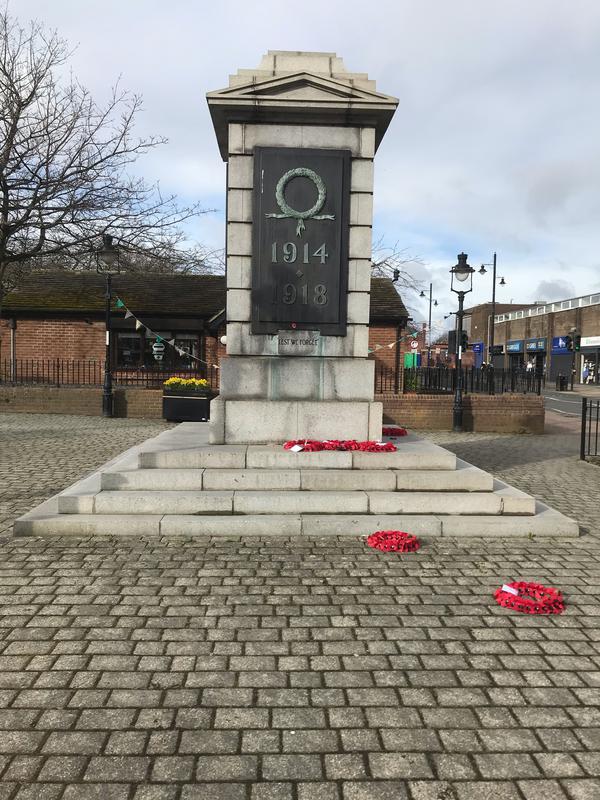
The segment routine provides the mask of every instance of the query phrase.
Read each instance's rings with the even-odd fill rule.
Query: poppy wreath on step
[[[562,613],[565,607],[563,596],[560,590],[537,583],[521,581],[516,581],[504,585],[496,590],[494,594],[497,603],[502,606],[522,613],[548,615]]]
[[[393,444],[374,441],[367,441],[359,442],[355,440],[325,440],[323,441],[302,439],[286,441],[283,445],[284,449],[291,450],[297,447],[303,451],[309,452],[328,451],[351,451],[374,452],[397,452],[397,447]]]
[[[382,435],[394,438],[408,435],[407,429],[397,426],[387,426],[382,428]]]
[[[391,531],[378,531],[368,536],[366,541],[369,546],[380,550],[384,552],[414,552],[420,548],[420,543],[416,536],[406,532],[389,530]]]

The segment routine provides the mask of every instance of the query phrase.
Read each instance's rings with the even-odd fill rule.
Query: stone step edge
[[[258,515],[220,516],[174,515],[70,515],[50,514],[19,518],[13,528],[15,536],[81,536],[104,535],[113,537],[142,536],[204,536],[209,537],[282,536],[316,536],[364,537],[378,529],[401,529],[426,537],[497,539],[518,537],[534,539],[538,538],[574,538],[579,536],[579,524],[538,501],[535,515],[530,517],[439,515],[335,515]]]
[[[373,506],[395,497],[411,497],[421,501],[424,507],[424,515],[452,516],[457,511],[427,510],[427,505],[437,502],[465,502],[466,510],[460,512],[459,516],[533,516],[535,512],[535,499],[505,484],[501,485],[492,492],[410,492],[358,490],[350,491],[315,491],[297,490],[279,491],[275,490],[183,491],[179,490],[155,492],[150,490],[122,492],[118,491],[100,492],[85,494],[63,494],[58,496],[58,513],[71,515],[92,514],[102,516],[121,515],[126,518],[134,516],[138,513],[142,515],[154,515],[153,512],[97,511],[96,498],[100,495],[116,495],[118,499],[134,499],[140,495],[148,496],[149,501],[158,495],[166,501],[172,500],[175,507],[182,495],[197,495],[206,499],[215,501],[213,507],[192,512],[189,516],[267,516],[280,515],[279,511],[244,510],[236,509],[237,496],[243,509],[243,499],[251,500],[257,497],[281,500],[281,495],[292,495],[296,501],[299,495],[305,495],[317,503],[320,498],[325,504],[331,502],[331,511],[327,512],[321,510],[300,512],[302,516],[368,514],[366,515],[416,513],[409,511],[385,511],[380,508],[373,510]],[[351,498],[365,501],[365,509],[359,509],[356,504],[353,510],[346,511],[334,509],[335,501],[347,502]],[[486,511],[477,509],[477,503],[486,502],[486,498],[497,498],[499,502],[496,507]],[[295,516],[299,511],[292,511],[281,516]],[[171,515],[170,509],[164,508],[164,514]],[[469,510],[469,505],[475,506],[475,510]],[[230,510],[226,507],[230,502]]]
[[[101,474],[101,490],[106,491],[169,491],[172,484],[184,479],[188,486],[180,491],[322,491],[313,485],[319,476],[329,482],[352,483],[352,474],[362,475],[366,480],[379,478],[387,484],[384,488],[340,485],[332,487],[325,491],[385,491],[408,492],[421,491],[441,493],[451,492],[476,493],[493,491],[495,479],[488,473],[465,462],[458,462],[456,470],[419,470],[409,474],[408,470],[389,469],[375,470],[323,470],[307,467],[292,469],[268,469],[250,468],[238,469],[216,468],[145,468],[107,471]],[[204,486],[210,482],[234,483],[236,475],[265,480],[263,487],[224,486]],[[128,478],[135,475],[142,475],[141,486],[127,485]],[[429,483],[432,487],[407,486],[407,482],[418,483]],[[449,482],[462,484],[457,486],[443,487]]]

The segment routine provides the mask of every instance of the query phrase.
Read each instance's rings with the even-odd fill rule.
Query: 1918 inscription
[[[272,333],[279,330],[315,330],[327,335],[346,335],[348,248],[349,151],[278,148],[255,148],[252,295],[252,333]]]

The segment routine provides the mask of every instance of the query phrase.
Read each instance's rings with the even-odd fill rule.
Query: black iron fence
[[[600,400],[594,400],[583,397],[582,402],[581,427],[580,452],[580,459],[584,460],[588,457],[600,457]]]
[[[451,394],[455,392],[459,373],[456,369],[447,367],[420,367],[403,369],[401,376],[397,379],[395,371],[383,365],[376,363],[375,374],[375,393],[397,393],[400,386],[403,393],[432,394]],[[523,370],[482,369],[469,367],[461,369],[462,389],[465,394],[477,394],[532,393],[540,395],[544,381],[543,377],[531,371]]]
[[[93,360],[72,360],[56,358],[57,359],[5,359],[0,362],[0,384],[17,385],[80,386],[102,386],[104,378],[104,364]],[[206,378],[212,388],[216,388],[219,384],[218,368],[213,366],[191,370],[166,370],[158,368],[122,369],[117,368],[112,371],[113,383],[117,386],[134,386],[142,388],[160,388],[167,378],[175,376],[185,378]]]

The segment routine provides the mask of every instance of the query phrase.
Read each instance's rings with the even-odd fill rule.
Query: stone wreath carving
[[[321,177],[311,169],[303,167],[299,167],[286,172],[278,181],[275,194],[277,203],[282,213],[267,213],[266,217],[279,219],[286,218],[293,218],[297,220],[296,235],[300,238],[305,228],[304,220],[313,218],[319,220],[327,219],[334,220],[336,215],[327,214],[319,215],[326,199],[326,187]],[[297,210],[288,205],[285,199],[285,189],[289,181],[296,177],[304,177],[312,181],[318,192],[317,200],[312,207],[304,211]]]

